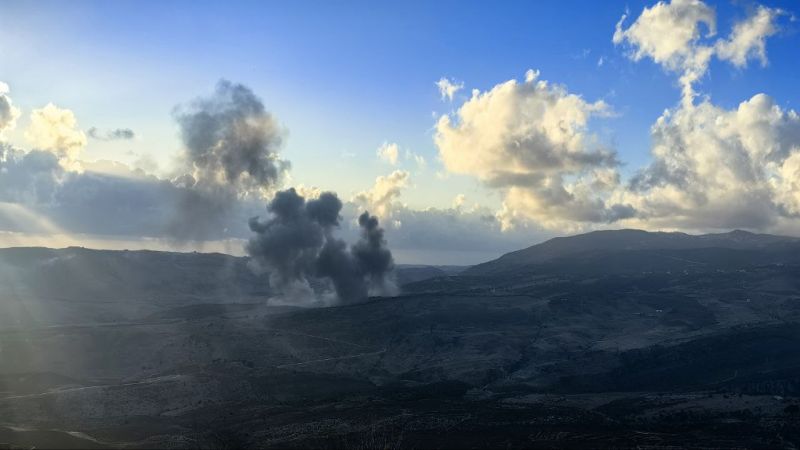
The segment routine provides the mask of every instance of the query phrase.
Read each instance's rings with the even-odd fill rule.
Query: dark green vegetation
[[[701,237],[625,230],[557,239],[469,269],[458,275],[448,268],[401,267],[397,277],[406,282],[403,295],[350,306],[310,309],[265,304],[269,287],[247,269],[245,260],[218,255],[26,249],[0,251],[0,441],[21,447],[86,446],[206,448],[267,447],[348,448],[479,448],[483,447],[664,448],[797,448],[800,444],[800,240],[739,232]]]

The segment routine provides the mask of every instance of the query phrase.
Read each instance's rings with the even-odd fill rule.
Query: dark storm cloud
[[[106,141],[125,140],[131,140],[135,138],[135,134],[133,130],[126,128],[120,128],[108,131],[104,133],[95,127],[90,127],[87,131],[88,136],[94,139]]]
[[[342,203],[334,193],[325,192],[318,199],[306,200],[292,188],[277,193],[267,208],[271,216],[265,222],[253,217],[248,224],[255,234],[246,245],[246,251],[259,266],[269,271],[272,285],[286,293],[299,286],[305,288],[304,293],[311,293],[309,279],[324,278],[331,282],[340,302],[349,303],[360,301],[366,298],[371,288],[385,293],[392,286],[387,276],[393,267],[393,260],[376,218],[364,213],[359,219],[362,232],[361,239],[350,248],[333,234],[339,227]]]

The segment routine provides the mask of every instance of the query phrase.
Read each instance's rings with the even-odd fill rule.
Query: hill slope
[[[800,243],[798,238],[760,234],[738,230],[720,234],[691,235],[677,232],[650,232],[629,229],[598,231],[567,237],[560,237],[520,250],[506,254],[495,260],[477,265],[465,271],[463,275],[476,276],[486,276],[502,274],[528,266],[545,264],[563,258],[607,252],[617,253],[654,250],[675,250],[708,249],[713,248],[739,250],[778,250],[782,245]]]

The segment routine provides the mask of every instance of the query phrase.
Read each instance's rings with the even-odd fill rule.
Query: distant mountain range
[[[652,259],[661,262],[666,258],[679,263],[682,255],[702,260],[737,255],[734,259],[753,258],[752,262],[762,261],[766,253],[779,260],[793,257],[800,245],[800,238],[752,233],[740,230],[717,234],[692,235],[678,232],[650,232],[639,230],[625,229],[598,231],[567,237],[558,237],[533,246],[506,254],[495,260],[473,266],[462,274],[472,276],[491,276],[529,269],[535,266],[550,267],[568,262],[589,263],[603,259],[610,264],[596,268],[601,271],[612,269],[614,265],[632,259]],[[695,261],[700,264],[707,264],[707,261]],[[631,266],[636,270],[645,266]],[[684,258],[690,264],[694,259]]]

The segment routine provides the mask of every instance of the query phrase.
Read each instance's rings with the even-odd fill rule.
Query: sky
[[[356,234],[355,217],[365,208],[378,215],[399,262],[445,264],[475,263],[553,236],[609,228],[718,232],[733,229],[800,235],[800,121],[797,117],[798,21],[797,2],[702,1],[415,2],[40,2],[0,1],[0,124],[4,148],[0,165],[0,245],[83,245],[110,248],[187,248],[240,253],[241,242],[251,237],[246,218],[260,214],[275,191],[293,186],[309,198],[333,190],[345,202],[342,234]],[[221,147],[197,146],[196,118],[211,114]],[[262,152],[255,161],[275,176],[253,176],[250,151]],[[245,144],[228,132],[243,128],[250,138]]]

